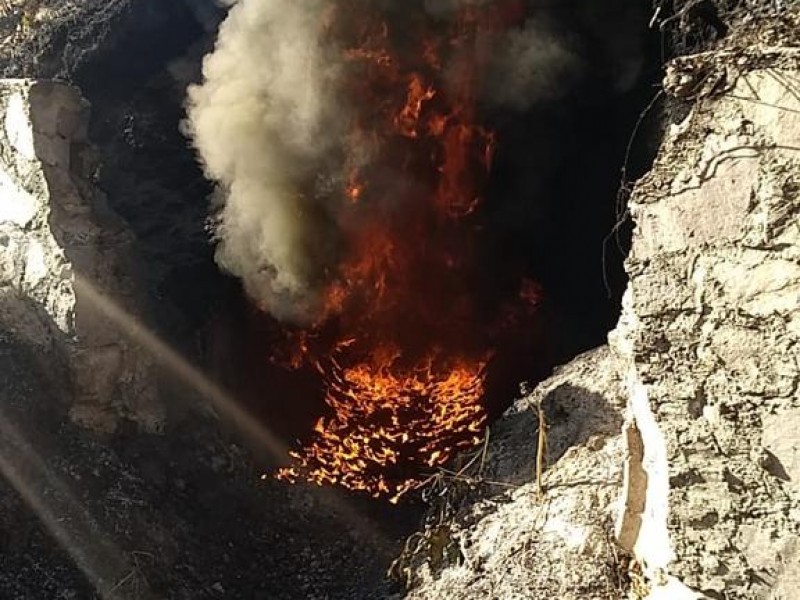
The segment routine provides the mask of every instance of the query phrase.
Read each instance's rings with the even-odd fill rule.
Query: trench
[[[660,127],[657,109],[640,123],[639,116],[652,98],[660,73],[659,37],[648,30],[644,14],[631,9],[631,3],[616,2],[603,14],[581,22],[566,8],[552,13],[556,28],[575,38],[574,46],[586,62],[578,79],[560,96],[520,112],[495,112],[486,117],[500,138],[495,164],[489,184],[481,226],[487,230],[484,274],[480,287],[481,302],[492,303],[508,295],[521,275],[540,283],[544,295],[540,318],[498,350],[499,356],[489,373],[486,400],[491,417],[496,419],[518,394],[521,381],[533,384],[578,353],[605,343],[607,332],[615,326],[626,281],[623,264],[631,232],[620,190],[622,165],[629,182],[646,171],[654,155]],[[303,437],[323,407],[318,383],[309,371],[289,372],[268,364],[280,325],[251,305],[237,280],[221,272],[214,261],[207,226],[212,185],[206,181],[180,129],[186,84],[199,80],[202,55],[213,47],[214,29],[224,11],[194,13],[186,8],[172,10],[155,22],[153,32],[132,26],[101,60],[85,65],[75,78],[93,105],[92,137],[104,157],[97,183],[107,192],[111,207],[127,221],[136,237],[143,268],[140,274],[150,300],[152,326],[236,393],[248,409],[290,443]],[[628,32],[622,41],[610,41],[623,27]]]
[[[489,372],[485,402],[491,419],[497,419],[519,393],[520,382],[534,384],[579,353],[602,344],[617,320],[626,280],[622,267],[631,231],[620,210],[620,168],[624,164],[630,180],[646,171],[654,155],[660,125],[657,116],[643,120],[632,143],[631,136],[660,76],[659,39],[647,29],[646,14],[632,9],[633,1],[609,4],[608,13],[578,20],[568,7],[552,12],[558,27],[572,36],[586,62],[580,78],[561,96],[518,114],[498,113],[487,116],[498,133],[499,151],[489,185],[484,222],[489,242],[484,292],[487,302],[495,302],[514,287],[509,274],[523,274],[538,282],[544,291],[542,318],[501,349]],[[279,324],[251,306],[238,281],[217,269],[206,226],[212,190],[180,130],[186,84],[199,79],[201,57],[213,46],[214,30],[224,11],[192,11],[189,3],[176,3],[174,8],[133,21],[98,60],[84,64],[74,78],[94,107],[90,135],[103,157],[96,183],[107,193],[110,206],[126,220],[136,239],[150,326],[235,395],[241,405],[289,444],[305,438],[324,407],[319,382],[307,371],[290,372],[270,365],[267,359]],[[365,578],[380,578],[393,549],[416,528],[423,507],[412,500],[399,508],[335,490],[336,499],[367,515],[387,540],[377,565]],[[197,418],[191,399],[182,400],[180,389],[165,378],[164,391],[176,397],[170,404],[172,432],[184,432]],[[322,521],[307,520],[279,533],[292,540],[274,539],[272,550],[298,569],[297,540]],[[247,458],[261,471],[276,467],[275,459],[222,423],[225,438],[247,447]],[[317,502],[269,481],[271,500],[288,504],[281,517],[292,514],[292,502]],[[206,511],[189,517],[198,528],[227,494],[215,495],[213,489],[204,491]],[[318,587],[337,597],[336,585],[354,585],[350,579],[325,587],[332,567],[318,564]],[[622,26],[636,32],[626,44],[615,37]],[[230,526],[262,528],[231,516]],[[224,589],[247,593],[230,577]],[[254,498],[245,501],[247,514],[257,515]],[[131,441],[131,456],[147,452]],[[209,475],[203,486],[224,485]],[[196,572],[185,578],[209,583]],[[215,530],[227,542],[240,539]],[[279,597],[299,597],[284,589]],[[230,552],[242,559],[246,550]],[[168,443],[159,451],[172,452]]]

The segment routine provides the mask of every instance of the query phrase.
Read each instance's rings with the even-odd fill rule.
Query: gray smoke
[[[580,77],[583,65],[581,61],[572,49],[566,37],[557,35],[543,20],[528,19],[523,27],[510,30],[504,36],[503,43],[497,45],[490,59],[487,82],[484,88],[484,99],[493,106],[523,111],[538,103],[555,100]]]
[[[216,221],[217,262],[229,272],[241,278],[249,295],[278,318],[302,321],[315,314],[318,282],[331,241],[320,221],[325,221],[324,211],[302,187],[313,180],[321,163],[341,138],[347,118],[335,95],[339,70],[330,48],[324,47],[318,37],[329,0],[241,0],[232,7],[226,21],[222,24],[214,51],[204,59],[202,84],[188,88],[188,132],[200,156],[207,176],[217,183],[223,204]]]
[[[187,132],[201,158],[207,177],[218,184],[218,209],[213,229],[217,244],[217,263],[242,280],[248,294],[264,309],[280,319],[306,323],[318,316],[321,289],[334,267],[342,237],[341,190],[343,160],[370,162],[370,148],[353,148],[347,137],[351,115],[339,96],[342,73],[341,52],[324,35],[326,20],[337,0],[221,0],[232,5],[213,52],[203,62],[203,83],[189,88]],[[488,71],[481,76],[481,101],[488,106],[519,111],[558,97],[580,77],[585,66],[568,37],[551,26],[541,12],[490,40],[482,52],[486,52]],[[447,19],[465,4],[483,4],[491,0],[424,0],[424,9],[435,19]],[[377,10],[409,0],[382,0],[373,4]]]

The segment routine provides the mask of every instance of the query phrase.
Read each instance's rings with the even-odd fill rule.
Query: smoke
[[[278,318],[303,321],[314,313],[318,284],[335,242],[325,224],[326,208],[304,190],[340,138],[347,118],[335,95],[339,68],[331,58],[335,53],[317,38],[329,3],[325,0],[241,0],[233,6],[221,27],[215,50],[203,60],[203,84],[189,87],[187,132],[201,157],[207,177],[218,183],[222,206],[216,218],[217,260],[221,267],[241,278],[249,295]]]
[[[219,266],[241,279],[248,294],[258,305],[280,319],[303,323],[314,321],[320,311],[322,291],[334,272],[343,243],[354,223],[341,219],[346,165],[371,161],[370,147],[353,148],[352,124],[357,108],[343,100],[342,87],[346,69],[342,51],[326,33],[327,20],[341,0],[217,0],[232,7],[221,27],[214,51],[204,59],[202,83],[188,88],[186,132],[199,154],[207,177],[218,184],[213,228]],[[483,48],[483,71],[479,93],[482,106],[519,113],[562,96],[584,76],[587,61],[574,37],[552,23],[549,15],[524,0],[369,0],[347,4],[400,16],[415,11],[442,22],[454,18],[463,6],[496,8],[496,18],[503,23]],[[416,185],[414,181],[403,181],[390,164],[382,167],[395,178],[394,189]],[[345,14],[346,20],[360,16]]]
[[[542,20],[528,19],[523,26],[508,31],[491,58],[485,94],[487,103],[495,107],[523,111],[538,103],[558,99],[581,74],[583,63],[570,46],[569,38],[558,34]]]

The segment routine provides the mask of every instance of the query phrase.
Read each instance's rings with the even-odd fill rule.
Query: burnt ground
[[[0,598],[11,600],[115,598],[126,599],[170,598],[191,600],[221,598],[296,599],[384,599],[393,589],[385,574],[403,539],[416,523],[416,509],[352,498],[270,480],[262,481],[248,454],[221,433],[217,424],[198,418],[163,435],[121,434],[111,438],[94,437],[68,423],[60,389],[55,388],[50,358],[0,335],[0,403],[2,414],[0,449]]]

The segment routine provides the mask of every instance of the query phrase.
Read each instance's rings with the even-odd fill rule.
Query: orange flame
[[[277,476],[293,482],[300,478],[319,484],[338,484],[353,489],[368,491],[373,495],[391,494],[393,500],[419,484],[419,479],[407,477],[398,482],[396,477],[437,465],[453,452],[478,442],[485,419],[482,404],[484,362],[452,365],[443,370],[435,368],[430,358],[410,368],[400,368],[377,357],[375,362],[364,362],[345,369],[333,359],[328,365],[317,365],[328,386],[326,401],[334,415],[316,422],[314,443],[296,456],[295,466],[281,470]]]
[[[347,208],[343,218],[355,221],[336,273],[326,288],[321,319],[311,330],[291,336],[291,366],[313,365],[323,380],[329,414],[317,420],[309,444],[293,454],[294,464],[276,473],[279,479],[339,485],[376,496],[387,495],[394,501],[421,482],[420,470],[444,464],[455,452],[478,443],[486,418],[483,402],[485,372],[492,348],[461,343],[478,320],[471,305],[469,283],[460,269],[469,263],[473,232],[464,222],[479,207],[495,150],[495,135],[477,121],[475,90],[482,64],[477,41],[499,27],[496,15],[468,7],[450,24],[418,22],[413,29],[415,53],[397,48],[389,25],[370,13],[372,4],[358,0],[340,0],[348,15],[367,14],[355,26],[344,20],[343,10],[325,19],[325,32],[355,41],[342,51],[350,72],[347,92],[360,109],[352,125],[354,148],[369,140],[371,161],[347,157],[342,193]],[[377,163],[393,167],[408,184],[399,190],[373,174]]]
[[[408,88],[407,102],[395,118],[395,125],[397,129],[401,134],[411,138],[416,138],[418,133],[416,128],[419,126],[420,116],[424,103],[430,100],[436,95],[436,91],[431,87],[425,87],[420,76],[413,72]]]

